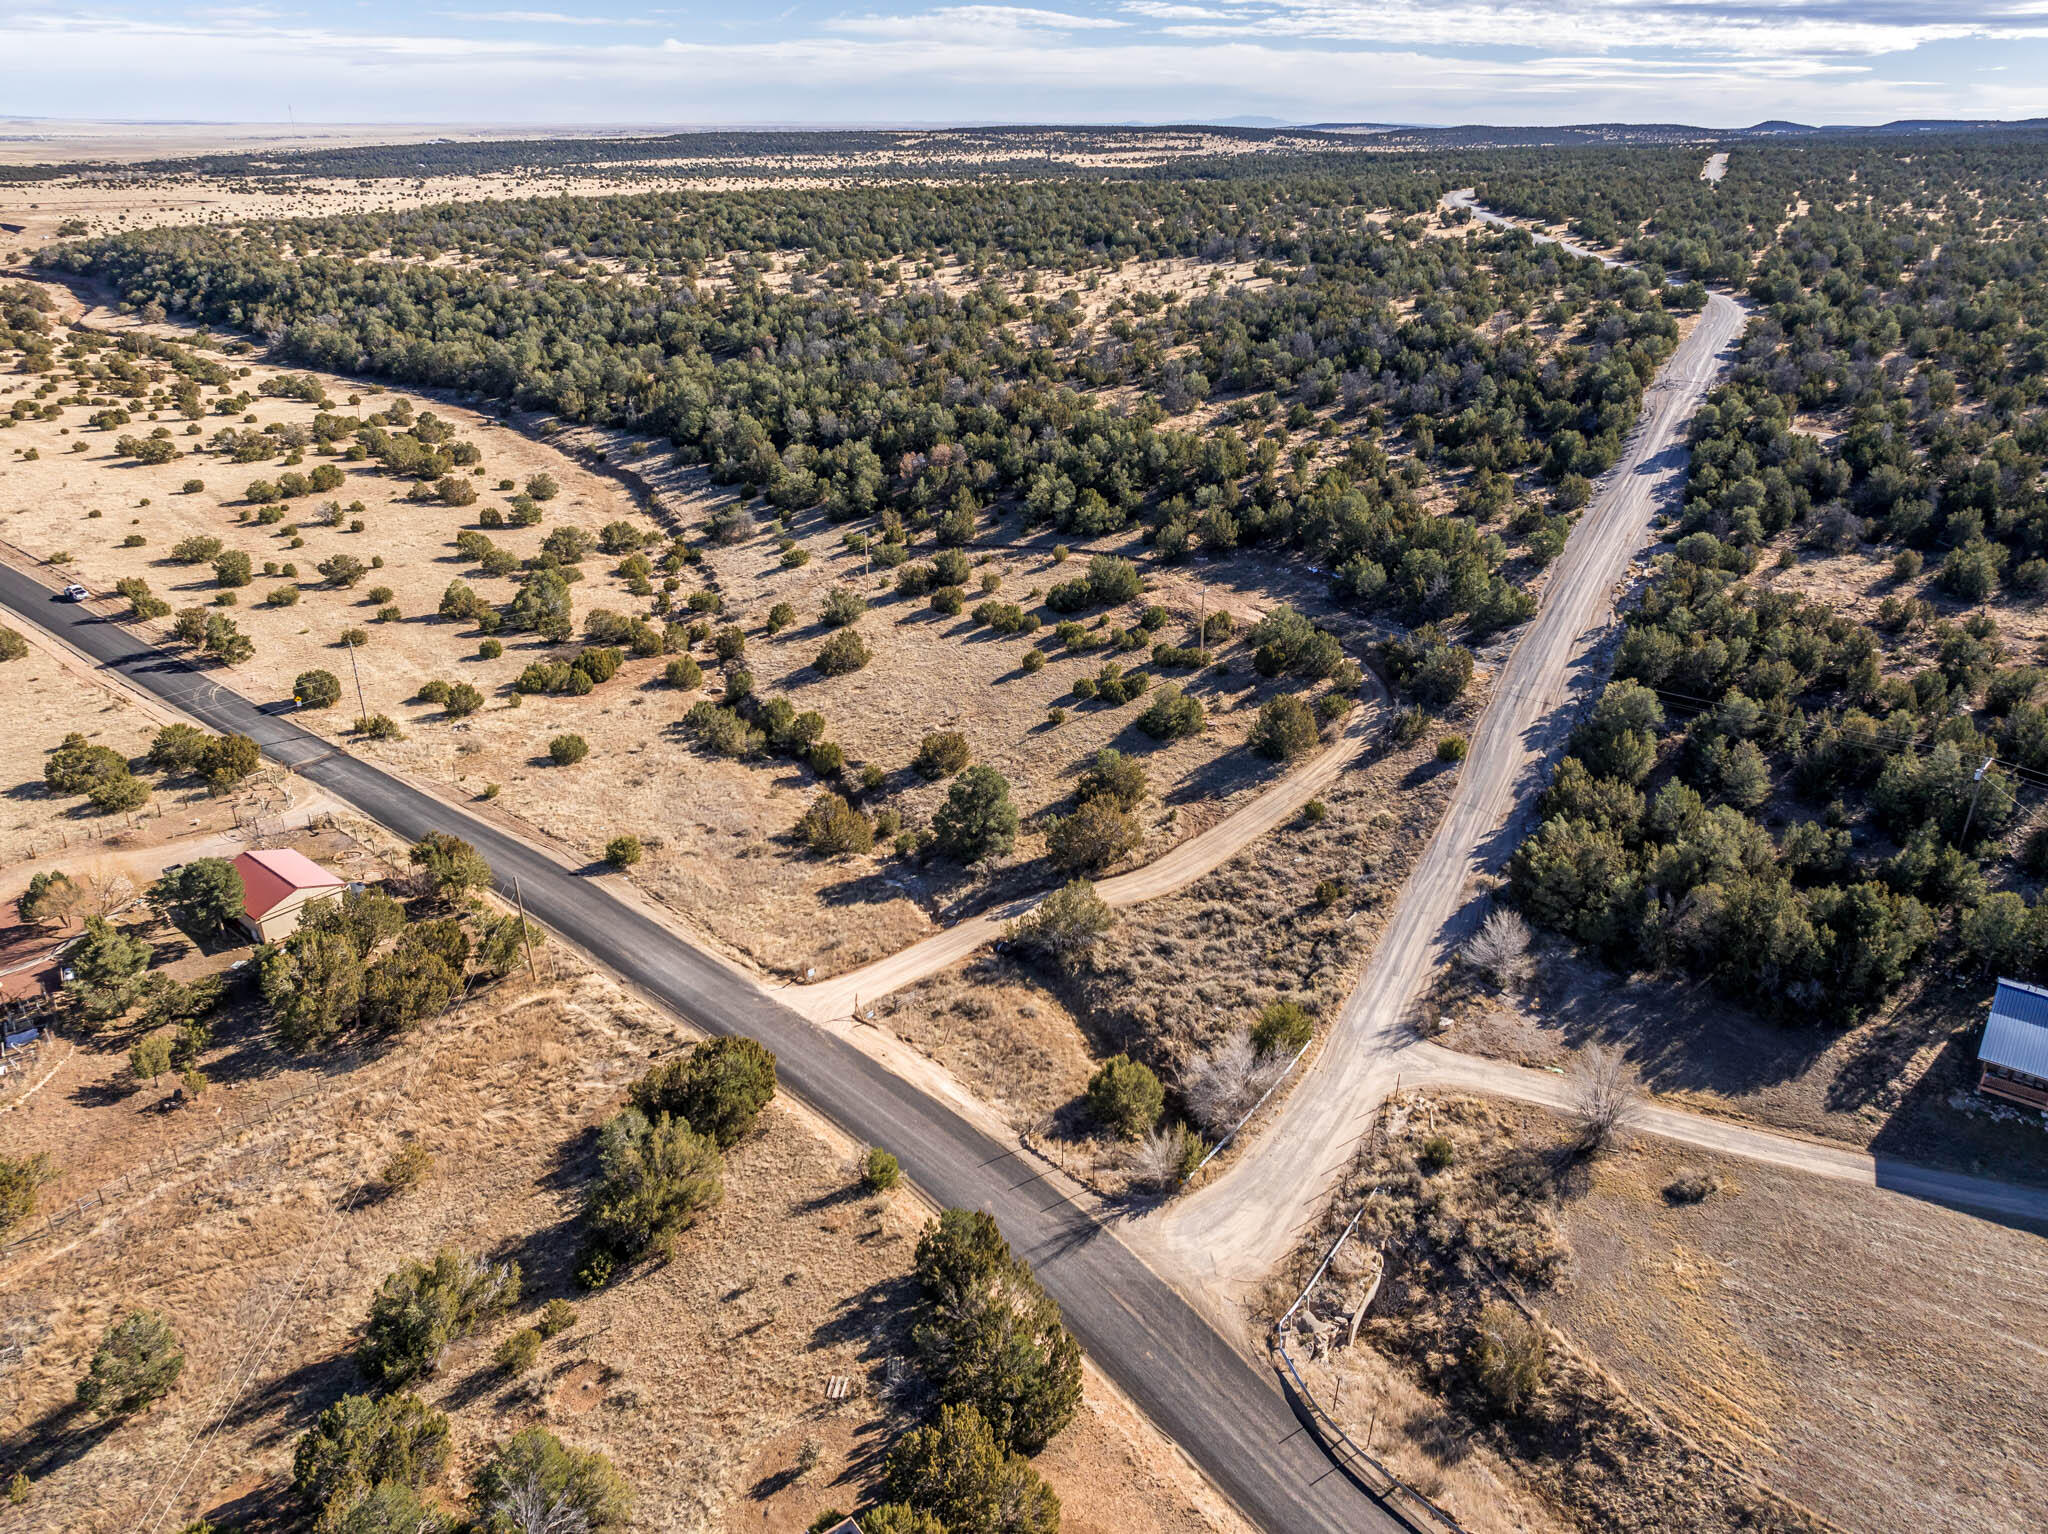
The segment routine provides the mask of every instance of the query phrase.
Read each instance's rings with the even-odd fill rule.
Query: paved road
[[[1274,1534],[1397,1530],[1402,1526],[1330,1464],[1292,1415],[1269,1373],[1253,1366],[1095,1218],[1030,1164],[848,1043],[816,1027],[734,970],[546,856],[259,708],[206,673],[164,656],[119,624],[85,608],[53,601],[50,588],[14,569],[0,566],[0,603],[212,729],[250,734],[266,753],[404,837],[451,830],[480,848],[505,888],[517,877],[529,914],[640,989],[709,1032],[750,1034],[774,1049],[785,1086],[853,1135],[894,1150],[917,1185],[942,1204],[987,1209],[1062,1306],[1069,1326],[1093,1360],[1256,1524]]]
[[[1241,1295],[1271,1272],[1319,1210],[1378,1104],[1402,1072],[1402,1052],[1412,1041],[1407,1011],[1451,946],[1479,917],[1472,895],[1474,875],[1501,864],[1516,839],[1509,812],[1531,803],[1571,725],[1574,666],[1584,668],[1608,620],[1614,591],[1647,540],[1651,515],[1674,501],[1685,471],[1685,425],[1719,374],[1744,325],[1744,312],[1729,298],[1713,293],[1699,321],[1656,376],[1622,458],[1599,482],[1542,594],[1539,610],[1499,673],[1450,805],[1401,894],[1391,920],[1311,1070],[1225,1174],[1142,1223],[1131,1237],[1151,1262],[1190,1290]],[[1459,193],[1446,200],[1489,222],[1504,222]]]

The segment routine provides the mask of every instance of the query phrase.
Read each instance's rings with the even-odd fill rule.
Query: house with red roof
[[[279,942],[295,930],[309,901],[338,898],[347,890],[347,881],[325,870],[299,852],[288,849],[255,849],[241,853],[232,861],[246,894],[242,924],[258,942]]]

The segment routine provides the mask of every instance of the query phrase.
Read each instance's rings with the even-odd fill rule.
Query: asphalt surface
[[[517,883],[529,915],[639,989],[710,1033],[751,1035],[776,1052],[782,1084],[851,1135],[892,1150],[915,1183],[939,1204],[988,1210],[1060,1304],[1068,1326],[1095,1364],[1191,1457],[1248,1519],[1273,1534],[1399,1530],[1403,1525],[1334,1467],[1296,1420],[1270,1373],[1255,1367],[1092,1215],[1042,1179],[1037,1168],[847,1043],[821,1030],[735,971],[535,849],[378,770],[230,689],[231,673],[192,669],[91,608],[57,601],[51,587],[17,570],[0,565],[0,604],[211,729],[250,735],[270,756],[408,840],[435,829],[460,835],[485,854],[502,889]]]

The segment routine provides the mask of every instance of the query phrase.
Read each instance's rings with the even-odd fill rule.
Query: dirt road
[[[1499,675],[1449,808],[1406,886],[1368,967],[1333,1025],[1315,1066],[1235,1163],[1220,1178],[1133,1227],[1133,1239],[1147,1259],[1191,1292],[1241,1293],[1272,1270],[1319,1207],[1378,1103],[1404,1071],[1403,1055],[1415,1040],[1406,1013],[1436,967],[1479,920],[1473,876],[1502,865],[1585,696],[1601,681],[1592,653],[1610,618],[1615,590],[1646,543],[1652,514],[1675,503],[1686,464],[1685,425],[1718,376],[1744,326],[1744,312],[1732,300],[1714,293],[1697,325],[1657,375],[1621,461],[1604,476],[1569,540],[1537,613]],[[1445,200],[1486,222],[1507,223],[1460,192]]]
[[[1635,1106],[1632,1128],[1675,1142],[1794,1170],[1810,1175],[1880,1189],[2001,1218],[2048,1224],[2048,1189],[1926,1168],[1886,1157],[1644,1102]],[[1566,1076],[1464,1054],[1427,1042],[1414,1042],[1398,1052],[1403,1085],[1434,1086],[1505,1097],[1570,1112],[1574,1083]]]
[[[1357,710],[1333,742],[1317,756],[1206,831],[1186,839],[1156,860],[1096,884],[1097,894],[1113,907],[1122,908],[1172,893],[1217,868],[1300,812],[1304,805],[1367,752],[1386,704],[1383,695],[1372,708]],[[872,964],[784,994],[785,1002],[806,1017],[820,1022],[847,1018],[861,1000],[875,1000],[946,969],[1000,936],[1005,925],[1035,908],[1043,897],[1032,896],[974,916]]]

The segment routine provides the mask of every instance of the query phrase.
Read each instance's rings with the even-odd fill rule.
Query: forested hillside
[[[1530,914],[1630,964],[1708,974],[1745,1003],[1793,1017],[1851,1019],[1892,998],[1931,951],[2033,979],[2048,975],[2048,909],[2038,905],[2048,836],[2036,828],[2048,779],[2041,598],[2047,592],[2048,332],[2048,184],[2038,142],[1946,140],[1891,154],[1854,146],[1737,154],[1719,192],[1696,182],[1684,158],[1591,164],[1569,185],[1497,180],[1488,189],[1506,207],[1574,221],[1636,253],[1739,277],[1757,311],[1734,375],[1693,422],[1691,481],[1672,556],[1628,623],[1611,686],[1550,789],[1543,826],[1514,859],[1514,887]]]
[[[1541,248],[1516,232],[1447,239],[1423,217],[1447,183],[1425,169],[1394,162],[1351,184],[1328,175],[628,198],[453,206],[382,218],[150,232],[61,250],[52,264],[102,279],[133,304],[272,335],[282,356],[309,365],[452,389],[670,438],[680,458],[789,512],[823,504],[836,519],[872,521],[885,564],[921,539],[968,545],[1008,517],[1089,538],[1137,527],[1168,558],[1259,543],[1300,548],[1362,605],[1413,623],[1464,618],[1481,633],[1527,616],[1523,582],[1555,554],[1592,478],[1609,464],[1693,294]],[[1095,304],[1087,278],[1134,261],[1162,266],[1161,290]],[[1221,283],[1220,263],[1256,262],[1256,281]],[[795,270],[771,282],[762,262],[800,251]],[[1080,275],[1049,300],[1038,288],[1053,273]]]

